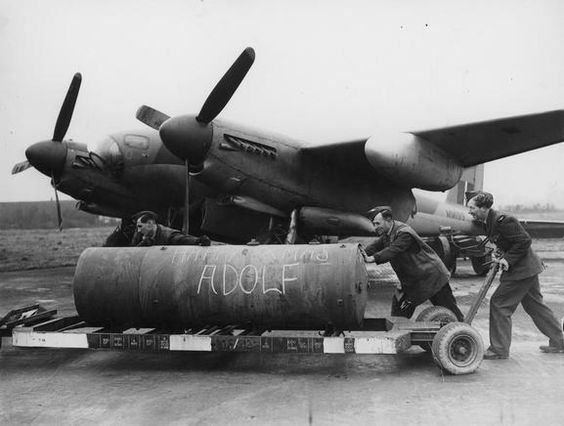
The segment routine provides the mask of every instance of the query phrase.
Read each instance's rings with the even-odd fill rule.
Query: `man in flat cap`
[[[132,246],[172,245],[193,245],[210,246],[210,239],[206,236],[196,237],[185,234],[177,230],[163,226],[157,223],[158,215],[151,211],[142,211],[133,216],[136,218],[136,230],[131,243]]]
[[[450,274],[443,262],[431,247],[427,245],[411,227],[402,222],[394,220],[391,207],[387,206],[380,206],[371,210],[368,214],[374,225],[376,233],[380,238],[376,239],[366,247],[366,262],[379,264],[390,262],[401,284],[401,292],[395,294],[392,300],[391,316],[401,316],[409,318],[413,315],[416,307],[428,299],[435,305],[445,307],[452,311],[459,321],[463,321],[464,317],[457,305],[449,283]]]
[[[561,326],[550,308],[544,304],[537,275],[545,269],[541,260],[531,247],[532,239],[516,218],[492,209],[493,195],[486,192],[467,193],[469,213],[475,220],[483,224],[487,238],[498,246],[493,260],[498,262],[502,272],[499,285],[490,300],[490,346],[484,355],[484,359],[508,359],[511,341],[512,315],[520,302],[540,331],[549,338],[549,344],[539,347],[545,353],[564,353],[564,338]]]

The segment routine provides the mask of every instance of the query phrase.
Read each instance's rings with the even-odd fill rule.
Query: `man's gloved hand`
[[[496,262],[501,259],[502,259],[504,255],[503,251],[498,248],[495,248],[491,254],[492,256],[492,260]]]
[[[504,271],[508,271],[509,269],[509,264],[507,260],[503,258],[496,260],[499,265],[501,270]]]
[[[374,263],[374,257],[372,256],[367,255],[367,254],[363,247],[359,247],[365,263]]]
[[[139,243],[138,242],[137,247],[152,246],[154,245],[154,241],[153,238],[149,237],[143,237]]]
[[[203,235],[198,238],[198,244],[201,246],[209,246],[211,245],[211,241],[209,237],[207,235]]]

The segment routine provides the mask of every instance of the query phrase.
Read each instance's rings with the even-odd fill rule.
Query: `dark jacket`
[[[506,259],[509,265],[509,270],[503,272],[500,278],[501,281],[519,280],[536,275],[543,271],[544,267],[542,261],[532,249],[531,245],[532,241],[531,238],[517,219],[513,216],[490,209],[485,225],[486,234],[491,242],[495,243],[497,247],[503,254],[503,258]]]
[[[132,241],[132,246],[171,245],[195,245],[200,244],[201,240],[200,238],[185,234],[177,230],[160,225],[157,225],[157,229],[154,237],[149,239],[143,239],[140,234],[136,233]]]
[[[366,247],[366,253],[374,257],[378,265],[389,261],[396,274],[409,301],[415,304],[420,304],[436,294],[449,280],[450,275],[445,265],[431,247],[426,244],[410,226],[395,220],[389,238],[387,236],[377,239]]]

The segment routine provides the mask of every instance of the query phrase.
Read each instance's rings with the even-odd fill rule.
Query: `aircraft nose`
[[[67,152],[66,144],[55,142],[49,140],[35,143],[26,149],[25,154],[31,165],[44,174],[50,177],[54,176],[60,176],[63,170],[66,158]]]
[[[196,165],[202,163],[206,156],[211,144],[213,135],[212,126],[200,123],[192,116],[177,116],[169,119],[162,124],[159,130],[160,136],[164,144],[172,153],[181,158],[189,161],[191,164]]]

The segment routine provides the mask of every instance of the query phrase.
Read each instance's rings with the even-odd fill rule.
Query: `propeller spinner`
[[[19,173],[32,166],[47,176],[51,177],[51,182],[55,192],[55,196],[59,229],[62,229],[62,219],[60,205],[56,185],[63,171],[67,154],[67,145],[62,143],[68,129],[73,114],[81,83],[82,78],[80,73],[76,73],[73,77],[70,85],[60,110],[56,123],[52,139],[35,143],[27,148],[25,153],[27,161],[16,164],[12,170],[12,174]]]

